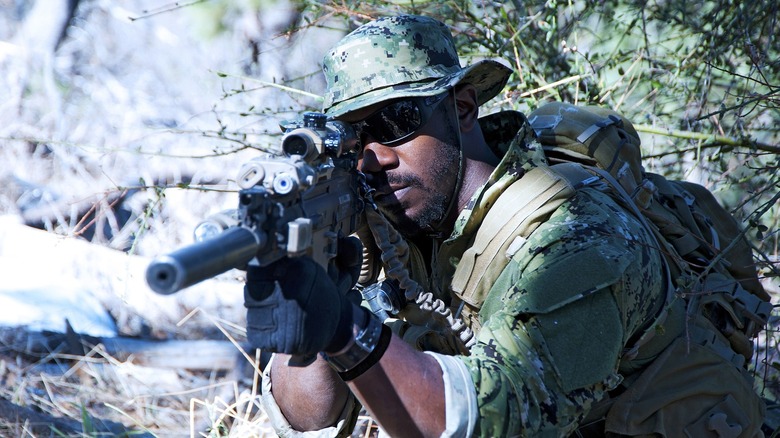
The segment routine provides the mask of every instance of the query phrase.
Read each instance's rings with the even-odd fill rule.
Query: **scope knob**
[[[322,130],[326,128],[327,119],[327,115],[322,113],[312,112],[306,112],[303,116],[304,127],[317,130]]]

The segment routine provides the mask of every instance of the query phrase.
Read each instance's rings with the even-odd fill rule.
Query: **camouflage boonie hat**
[[[324,58],[323,69],[327,82],[323,112],[334,117],[386,100],[403,97],[435,95],[453,87],[460,82],[469,83],[476,87],[480,105],[497,95],[504,87],[512,70],[497,61],[483,60],[465,68],[461,68],[451,33],[443,23],[427,17],[410,15],[379,18],[362,26],[343,38]]]

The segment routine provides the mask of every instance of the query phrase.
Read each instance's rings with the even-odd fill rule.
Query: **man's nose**
[[[385,146],[375,141],[370,141],[365,143],[362,153],[362,157],[359,161],[358,166],[361,171],[365,173],[379,172],[388,168],[395,167],[398,163],[398,157],[393,148]]]

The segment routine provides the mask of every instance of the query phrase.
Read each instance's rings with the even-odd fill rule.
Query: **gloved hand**
[[[358,278],[362,253],[358,246],[356,258],[354,240],[349,238],[339,240],[339,253],[330,269],[332,277],[328,275],[322,267],[308,257],[285,258],[265,267],[248,267],[244,297],[247,310],[247,338],[254,347],[274,352],[298,355],[312,355],[322,351],[340,351],[352,338],[352,299],[347,297]]]
[[[363,247],[361,241],[356,237],[345,237],[338,240],[338,251],[336,256],[333,261],[329,266],[328,274],[335,284],[338,290],[356,305],[360,305],[362,298],[360,293],[354,288],[358,280],[362,268],[363,254]]]

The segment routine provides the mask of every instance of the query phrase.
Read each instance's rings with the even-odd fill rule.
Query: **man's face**
[[[408,236],[414,236],[431,231],[444,218],[454,193],[459,171],[459,135],[451,96],[447,95],[431,109],[419,129],[400,140],[381,143],[370,131],[377,132],[376,137],[391,138],[386,130],[382,132],[379,120],[395,129],[395,119],[373,117],[388,104],[379,104],[351,114],[344,120],[355,121],[372,120],[373,128],[364,130],[361,139],[363,148],[359,163],[359,169],[366,174],[370,186],[375,189],[374,200],[387,218],[398,227],[401,233]],[[395,112],[385,112],[386,116]]]

